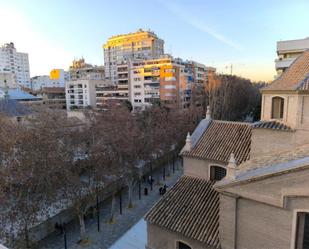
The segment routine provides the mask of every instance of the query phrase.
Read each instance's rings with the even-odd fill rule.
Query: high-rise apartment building
[[[118,74],[117,69],[117,65],[120,64],[127,63],[132,60],[141,59],[145,60],[150,59],[155,59],[161,57],[164,53],[164,41],[161,39],[153,32],[140,29],[136,32],[132,33],[113,36],[103,45],[104,53],[105,74],[105,78],[111,82],[112,84],[117,85]]]
[[[28,54],[26,53],[17,52],[13,42],[2,45],[0,48],[0,72],[8,72],[13,74],[15,78],[16,83],[22,87],[31,88],[30,80],[29,63]]]
[[[275,65],[277,73],[277,76],[280,76],[295,60],[297,58],[306,50],[309,49],[309,37],[303,39],[281,41],[277,41],[277,53],[278,57],[275,61]]]

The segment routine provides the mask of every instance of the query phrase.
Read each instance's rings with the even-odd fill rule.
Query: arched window
[[[193,249],[191,247],[186,244],[182,242],[178,242],[178,246],[177,249]]]
[[[218,166],[210,166],[210,180],[218,181],[225,177],[226,175],[226,169],[222,167]]]
[[[284,108],[284,99],[280,97],[273,97],[272,100],[272,118],[275,119],[281,119],[283,118]]]

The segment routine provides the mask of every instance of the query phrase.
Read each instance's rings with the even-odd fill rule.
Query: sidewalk
[[[127,205],[128,201],[127,190],[123,191],[123,214],[119,215],[119,200],[117,197],[115,208],[115,224],[110,224],[107,222],[109,218],[111,205],[111,200],[110,198],[104,201],[100,209],[101,227],[100,232],[97,231],[97,220],[90,218],[86,219],[86,227],[90,242],[88,245],[78,245],[77,242],[79,239],[79,225],[77,221],[73,221],[67,225],[67,249],[107,249],[112,245],[127,231],[140,220],[141,220],[146,213],[160,198],[159,191],[160,186],[155,183],[153,185],[153,189],[151,192],[149,183],[142,183],[142,193],[141,200],[138,199],[138,186],[135,186],[133,193],[133,201],[134,207],[128,210]],[[41,249],[60,249],[64,248],[64,242],[63,235],[54,233],[42,241],[41,241],[38,248]],[[171,172],[171,176],[166,178],[165,182],[169,188],[175,183],[183,173],[182,165],[181,167],[179,162],[177,162],[179,170],[175,170],[175,173]],[[161,183],[163,183],[163,168],[156,170],[153,175],[154,179],[160,178]],[[148,188],[148,196],[143,195],[145,186]]]

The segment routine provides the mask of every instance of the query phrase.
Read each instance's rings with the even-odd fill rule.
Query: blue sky
[[[116,1],[94,0],[83,1],[77,0],[55,0],[51,1],[41,0],[0,0],[0,43],[13,41],[19,51],[29,53],[31,76],[49,73],[52,68],[68,68],[72,60],[83,55],[87,62],[95,64],[103,64],[103,56],[102,45],[110,36],[123,33],[133,32],[139,28],[150,29],[156,32],[158,36],[165,40],[165,51],[176,57],[191,59],[213,66],[217,67],[219,72],[229,72],[232,63],[234,73],[255,80],[271,80],[275,74],[274,67],[274,60],[276,56],[276,41],[280,40],[304,38],[309,36],[309,0],[258,0],[254,1],[234,0],[154,0],[150,1],[134,0],[127,1],[121,0]]]

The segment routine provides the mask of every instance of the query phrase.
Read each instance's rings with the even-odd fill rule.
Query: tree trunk
[[[99,197],[97,194],[96,199],[96,208],[95,208],[97,216],[97,229],[99,233],[100,230],[100,210],[99,201]]]
[[[84,216],[81,212],[78,216],[80,228],[80,233],[81,241],[85,241],[87,239],[86,234],[86,229],[85,225]]]
[[[129,181],[128,188],[128,208],[133,208],[132,194],[133,190],[133,181],[131,181],[133,180]]]
[[[30,248],[29,238],[28,227],[27,229],[27,225],[26,223],[24,230],[25,228],[25,238],[26,248]]]
[[[114,222],[114,218],[115,206],[115,194],[114,191],[112,195],[111,210],[109,222],[112,223]]]

